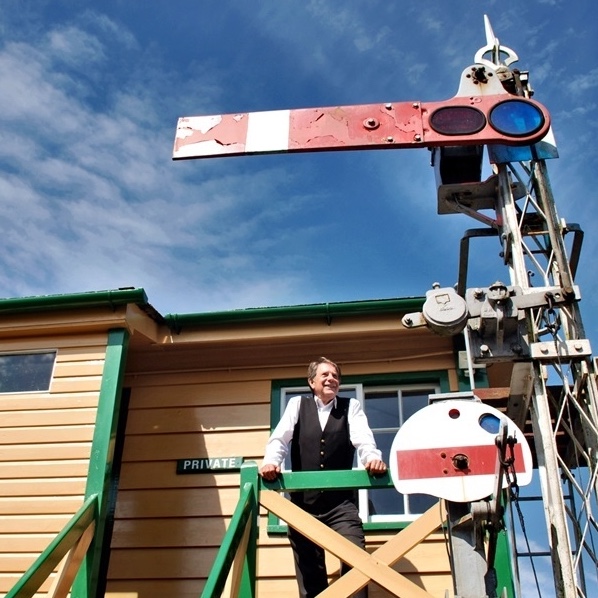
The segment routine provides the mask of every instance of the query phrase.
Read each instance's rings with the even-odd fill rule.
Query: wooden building
[[[423,328],[408,330],[400,323],[403,314],[421,309],[423,298],[412,298],[251,309],[224,312],[162,316],[153,309],[142,289],[123,289],[105,292],[0,300],[0,595],[5,597],[93,492],[99,496],[100,514],[91,551],[96,557],[86,574],[98,585],[97,595],[113,598],[199,597],[239,497],[239,461],[261,460],[265,444],[287,397],[302,391],[308,362],[322,354],[340,363],[343,370],[343,389],[362,400],[381,448],[386,451],[402,419],[425,404],[429,393],[466,390],[466,377],[458,365],[457,337],[440,337]],[[266,598],[297,595],[292,560],[282,523],[264,515],[260,520],[256,595]],[[370,551],[407,524],[429,503],[429,497],[405,498],[389,488],[380,499],[360,494]],[[396,569],[438,598],[453,590],[445,536],[439,531],[397,563]],[[52,573],[36,595],[47,596],[58,576]],[[91,596],[77,578],[72,595]],[[369,595],[375,598],[389,594],[373,584]],[[333,575],[339,564],[331,557],[328,569]],[[488,374],[480,372],[482,386]]]

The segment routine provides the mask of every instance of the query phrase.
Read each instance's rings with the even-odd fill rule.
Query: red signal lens
[[[468,135],[476,133],[482,130],[486,124],[486,119],[483,113],[478,109],[468,106],[446,106],[438,109],[431,114],[429,121],[431,128],[438,133],[445,135]]]

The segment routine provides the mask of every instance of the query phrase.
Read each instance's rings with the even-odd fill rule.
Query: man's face
[[[314,393],[322,402],[327,403],[334,399],[338,391],[340,382],[336,368],[330,364],[326,363],[322,363],[318,365],[314,379],[308,382]]]

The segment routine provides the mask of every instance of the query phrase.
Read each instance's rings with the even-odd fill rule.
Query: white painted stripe
[[[197,142],[184,144],[173,150],[173,159],[184,158],[199,158],[209,156],[216,156],[234,153],[241,153],[240,149],[240,145],[229,146],[223,145],[214,140],[208,140]]]
[[[290,116],[290,110],[282,110],[278,111],[270,111],[249,113],[248,127],[245,151],[248,153],[263,152],[285,151],[288,150],[289,140]]]

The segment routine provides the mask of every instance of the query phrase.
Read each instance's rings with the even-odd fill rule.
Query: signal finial
[[[505,46],[501,46],[499,40],[495,35],[487,15],[484,15],[484,19],[486,38],[486,45],[478,50],[475,56],[475,62],[481,64],[493,67],[500,66],[507,66],[519,60],[517,54],[511,49]],[[489,54],[490,59],[484,57]]]

